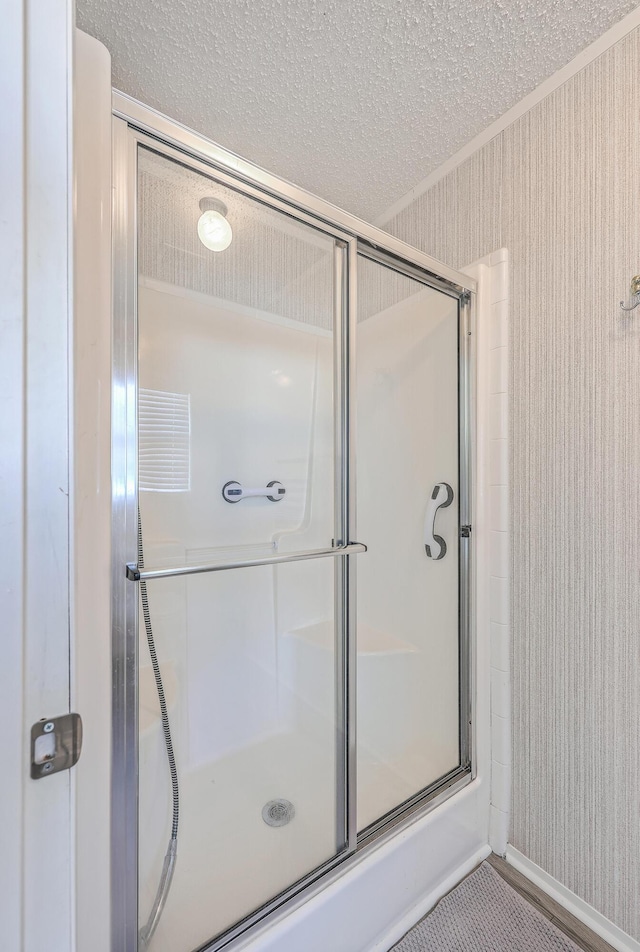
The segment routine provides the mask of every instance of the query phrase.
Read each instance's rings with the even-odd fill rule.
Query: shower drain
[[[280,827],[289,823],[295,816],[295,808],[292,802],[285,799],[275,799],[266,803],[262,810],[262,818],[267,825],[274,827]]]

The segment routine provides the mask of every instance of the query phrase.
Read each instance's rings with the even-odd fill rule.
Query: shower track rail
[[[331,557],[347,556],[367,551],[367,546],[361,543],[356,542],[348,544],[321,549],[306,550],[279,555],[247,560],[238,560],[227,562],[217,562],[159,569],[140,570],[136,563],[127,563],[126,568],[126,577],[131,581],[136,581],[221,571],[232,569],[284,563]]]

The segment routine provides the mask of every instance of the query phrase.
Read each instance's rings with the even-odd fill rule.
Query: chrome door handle
[[[447,549],[445,540],[435,533],[435,522],[437,513],[439,509],[448,507],[453,501],[454,495],[452,487],[444,481],[434,486],[426,511],[424,533],[424,543],[427,556],[432,559],[439,560],[445,556]]]

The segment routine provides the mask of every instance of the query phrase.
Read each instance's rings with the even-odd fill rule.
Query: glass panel
[[[248,559],[329,546],[334,535],[333,282],[334,240],[153,152],[139,150],[139,494],[146,568]],[[336,826],[337,752],[334,560],[330,559],[150,581],[148,587],[150,616],[165,690],[180,789],[180,816],[175,874],[151,948],[152,952],[188,952],[222,932],[329,859],[344,846]],[[172,794],[156,684],[141,611],[140,626],[139,712],[140,716],[139,849],[140,925],[145,926],[154,902],[171,827]],[[204,246],[197,235],[201,200],[213,200],[232,228],[232,244],[218,253]]]
[[[139,167],[139,284],[138,291],[141,489],[157,490],[143,494],[146,567],[164,567],[181,560],[185,550],[208,561],[263,557],[270,554],[330,546],[334,536],[333,379],[333,240],[317,231],[159,155],[141,148]],[[234,236],[229,247],[220,253],[207,249],[197,235],[201,201],[221,202]],[[166,538],[183,550],[174,554],[163,544]],[[240,498],[244,490],[262,491],[263,496]]]
[[[150,947],[157,952],[189,952],[228,928],[337,853],[336,806],[335,632],[334,627],[333,558],[151,581],[148,585],[150,612],[167,701],[179,778],[180,806],[177,859],[168,900]],[[140,640],[139,856],[140,926],[146,923],[156,893],[171,827],[172,795],[156,690],[143,624]]]
[[[358,826],[361,830],[459,765],[458,501],[458,301],[361,256],[358,260],[359,321],[357,331],[357,512],[358,538],[368,545],[368,553],[357,560],[358,736]],[[425,516],[435,485],[445,482],[453,489],[453,503],[437,511],[435,533],[445,539],[448,549],[442,560],[428,559],[425,547]]]

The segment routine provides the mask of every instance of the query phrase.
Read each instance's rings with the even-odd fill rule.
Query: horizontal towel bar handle
[[[338,557],[351,555],[367,551],[367,546],[361,543],[355,542],[323,549],[308,550],[254,559],[210,563],[206,564],[146,570],[140,569],[136,563],[128,563],[126,567],[126,576],[131,581],[137,581],[168,577],[207,573],[232,569],[309,560],[330,557]]]

